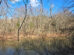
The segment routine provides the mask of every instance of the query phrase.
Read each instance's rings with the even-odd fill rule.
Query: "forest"
[[[74,0],[0,0],[0,55],[74,55]]]

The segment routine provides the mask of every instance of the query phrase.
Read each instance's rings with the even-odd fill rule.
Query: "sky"
[[[43,8],[47,10],[49,10],[50,6],[51,3],[53,7],[53,12],[56,12],[61,8],[63,4],[63,0],[53,0],[49,1],[49,4],[47,0],[43,0]],[[10,0],[13,2],[9,2],[13,8],[19,7],[24,5],[23,2],[23,0]],[[40,0],[29,0],[28,5],[30,4],[33,8],[35,8],[39,6],[40,4]]]
[[[44,8],[44,11],[47,11],[49,13],[51,12],[49,10],[51,6],[52,6],[52,14],[55,14],[61,10],[63,4],[63,0],[49,0],[48,2],[47,0],[43,0],[43,8]],[[15,8],[20,8],[21,6],[24,6],[23,0],[8,0],[8,3],[10,5],[11,8],[10,9],[12,10],[12,12],[14,12],[14,10],[13,9],[15,9]],[[32,8],[34,9],[37,8],[37,9],[41,9],[39,7],[40,6],[40,0],[29,0],[29,2],[28,2],[28,6],[31,5]],[[26,3],[25,0],[24,1]],[[50,6],[50,5],[52,5]],[[12,9],[12,8],[14,8]]]
[[[29,0],[29,4],[30,4],[34,7],[39,5],[40,1],[41,0]],[[12,4],[16,4],[17,6],[17,3],[21,3],[22,5],[23,1],[24,0],[8,0],[11,1]],[[49,2],[53,3],[62,4],[60,3],[64,0],[49,0]],[[47,4],[48,1],[47,0],[43,0],[43,3]]]

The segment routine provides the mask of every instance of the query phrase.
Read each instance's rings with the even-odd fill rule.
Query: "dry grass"
[[[27,17],[27,20],[26,18],[25,22],[22,27],[20,31],[20,37],[19,35],[20,39],[19,37],[20,41],[18,43],[17,38],[18,38],[17,35],[17,31],[20,24],[22,20],[21,18],[19,19],[13,19],[13,20],[12,22],[10,18],[10,21],[8,18],[6,23],[5,19],[1,19],[0,24],[0,40],[1,46],[0,44],[1,48],[3,46],[12,46],[16,48],[23,47],[21,48],[33,50],[37,52],[41,55],[43,55],[44,52],[46,55],[50,53],[56,52],[60,53],[61,51],[63,55],[64,55],[65,52],[66,53],[67,49],[69,52],[69,49],[74,49],[73,44],[74,43],[73,40],[74,40],[73,38],[74,36],[72,32],[74,32],[74,24],[73,26],[74,22],[74,18],[71,16],[59,15],[57,15],[52,18],[52,19],[45,16],[31,17]],[[64,49],[66,51],[64,52],[63,51]]]

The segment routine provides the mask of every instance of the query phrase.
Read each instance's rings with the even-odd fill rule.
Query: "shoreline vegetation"
[[[74,55],[74,1],[72,0],[54,0],[56,1],[50,0],[0,0],[0,55]]]
[[[40,18],[34,17],[30,18],[28,17],[23,26],[21,29],[19,39],[20,39],[18,43],[17,38],[18,40],[17,33],[17,29],[19,26],[21,22],[20,18],[18,21],[18,19],[14,20],[16,19],[13,19],[13,24],[11,21],[9,22],[8,23],[9,19],[7,19],[7,22],[1,23],[2,22],[6,19],[0,19],[1,20],[0,23],[1,24],[0,27],[1,28],[3,29],[0,29],[1,30],[0,33],[3,33],[1,34],[0,35],[0,47],[4,49],[4,48],[11,47],[15,49],[17,52],[18,48],[20,50],[21,48],[25,50],[25,51],[30,50],[32,50],[36,52],[40,55],[44,55],[43,54],[47,55],[51,54],[52,55],[54,54],[59,55],[67,55],[74,54],[74,39],[73,41],[74,37],[74,27],[73,23],[74,25],[74,20],[73,16],[65,17],[62,18],[61,15],[59,19],[59,16],[51,19],[52,18],[47,18],[46,20],[46,17],[40,16]],[[38,21],[39,20],[41,21]],[[1,26],[2,25],[4,26]]]

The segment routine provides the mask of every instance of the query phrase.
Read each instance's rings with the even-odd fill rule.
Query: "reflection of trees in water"
[[[56,55],[54,54],[59,55],[63,55],[61,54],[66,55],[66,54],[69,55],[74,54],[73,52],[71,52],[69,54],[68,50],[70,51],[70,49],[65,49],[61,49],[59,52],[55,50],[49,52],[49,54],[45,54],[45,53],[44,51],[42,55]],[[18,52],[13,48],[6,48],[5,51],[1,49],[0,50],[0,55],[18,55]],[[28,50],[20,49],[19,54],[20,55],[41,55],[39,53],[33,50]],[[67,52],[66,53],[66,51],[67,51]]]

